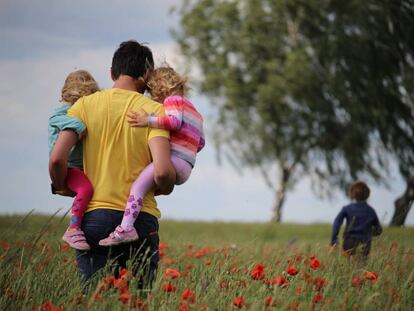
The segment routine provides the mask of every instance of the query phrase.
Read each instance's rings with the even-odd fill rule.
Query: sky
[[[112,55],[120,42],[130,39],[148,43],[153,52],[156,63],[160,64],[166,61],[179,71],[183,60],[180,56],[170,30],[179,26],[179,18],[170,12],[171,7],[180,5],[180,0],[117,0],[107,1],[89,0],[84,2],[44,0],[1,0],[0,5],[0,135],[0,169],[1,197],[0,214],[25,214],[32,210],[38,213],[50,214],[58,211],[67,212],[73,199],[51,195],[47,165],[48,161],[47,119],[55,107],[59,106],[60,91],[67,73],[77,69],[85,69],[91,72],[102,88],[109,88],[113,85],[108,74]],[[184,185],[176,187],[172,195],[157,198],[164,219],[215,221],[264,222],[269,221],[274,198],[273,191],[267,187],[258,171],[245,169],[236,169],[228,163],[217,164],[217,154],[209,134],[212,130],[214,113],[210,100],[193,90],[189,98],[205,117],[206,147],[198,156],[196,165],[190,178]],[[341,191],[336,192],[331,199],[320,199],[311,190],[311,182],[304,177],[287,196],[282,218],[284,222],[307,223],[330,223],[348,200]],[[381,221],[387,224],[392,216],[394,200],[405,190],[405,185],[395,168],[391,173],[389,188],[373,186],[369,202],[376,210]],[[414,212],[410,212],[406,223],[414,226]]]

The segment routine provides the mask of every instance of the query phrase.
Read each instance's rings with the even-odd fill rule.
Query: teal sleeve
[[[57,115],[50,118],[49,121],[50,126],[56,127],[57,128],[61,131],[66,129],[70,129],[73,130],[79,134],[84,132],[86,128],[86,127],[83,122],[81,122],[78,118],[72,117],[65,115]]]

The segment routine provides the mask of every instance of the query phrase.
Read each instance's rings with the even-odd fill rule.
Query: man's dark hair
[[[154,66],[153,56],[151,50],[145,45],[141,44],[134,40],[130,40],[121,43],[119,47],[115,52],[113,56],[112,63],[111,72],[114,79],[118,79],[121,74],[130,76],[136,79],[142,77],[146,74],[148,70],[152,70]]]

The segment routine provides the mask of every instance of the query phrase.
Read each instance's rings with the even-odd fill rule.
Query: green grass
[[[160,223],[160,237],[165,246],[156,282],[151,293],[144,296],[134,288],[134,278],[128,274],[129,289],[123,297],[129,300],[124,303],[120,301],[120,290],[106,285],[104,290],[98,290],[103,277],[96,278],[97,288],[82,297],[73,250],[62,248],[61,237],[67,225],[67,218],[31,215],[26,217],[18,216],[0,216],[0,310],[43,310],[52,310],[51,305],[67,310],[120,310],[131,308],[146,310],[189,310],[231,310],[235,308],[234,301],[235,297],[243,297],[242,309],[255,310],[408,310],[412,309],[414,298],[414,228],[385,228],[383,235],[374,241],[372,251],[367,263],[344,257],[339,249],[329,253],[330,225],[323,225],[219,223],[164,221]],[[352,279],[357,276],[363,278],[368,271],[379,273],[376,282],[366,280],[362,286],[352,287]],[[251,270],[259,263],[265,265],[263,279],[255,281],[251,276]],[[285,288],[272,283],[278,275],[283,275],[289,283]],[[164,275],[166,268],[178,270],[181,277],[174,279]],[[195,293],[194,301],[182,300],[182,294],[186,288]],[[316,257],[322,264],[315,270],[310,268],[311,255]],[[295,276],[288,276],[285,269],[291,264],[300,272]],[[169,282],[175,291],[167,292],[163,289]],[[265,304],[266,299],[273,300],[269,306]],[[317,283],[322,281],[324,285],[318,289]],[[318,293],[321,300],[316,303],[315,298]],[[107,269],[103,274],[111,275]]]

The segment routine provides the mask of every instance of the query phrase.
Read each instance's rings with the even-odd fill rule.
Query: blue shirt
[[[74,117],[70,117],[66,115],[67,111],[72,106],[65,104],[55,109],[49,120],[48,133],[49,143],[49,156],[57,140],[58,136],[61,131],[66,129],[70,129],[74,131],[79,134],[85,131],[86,127],[80,120]],[[68,166],[75,168],[83,168],[83,160],[82,141],[78,141],[72,149],[69,156],[68,161]]]
[[[382,231],[382,229],[375,210],[364,201],[352,203],[342,208],[342,209],[335,219],[333,225],[333,229],[331,241],[332,245],[337,243],[337,238],[339,231],[344,219],[346,219],[346,226],[344,234],[344,238],[353,238],[362,241],[367,241],[371,240],[373,231],[375,235],[379,235]]]

